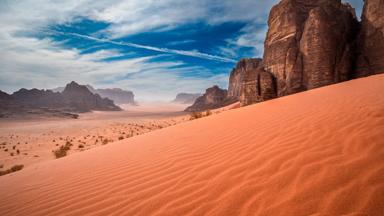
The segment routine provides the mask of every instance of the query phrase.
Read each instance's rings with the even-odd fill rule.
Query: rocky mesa
[[[268,30],[264,45],[264,54],[263,59],[257,58],[249,58],[240,60],[230,74],[227,97],[222,101],[240,101],[242,106],[248,105],[295,93],[341,82],[356,78],[384,72],[384,0],[365,0],[361,23],[357,19],[354,8],[340,0],[282,0],[272,8],[268,21]],[[196,105],[199,109],[204,110],[202,103]],[[220,100],[216,106],[221,106],[222,102]],[[206,109],[214,105],[210,104]]]

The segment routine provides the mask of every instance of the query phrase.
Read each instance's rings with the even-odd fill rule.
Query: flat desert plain
[[[264,215],[268,216],[305,215],[319,216],[332,215],[365,215],[380,216],[384,214],[384,75],[377,75],[301,93],[179,124],[174,126],[115,142],[58,159],[33,164],[20,171],[0,177],[0,215],[207,215]]]
[[[32,164],[55,159],[54,151],[69,143],[71,146],[67,154],[71,154],[88,150],[95,147],[106,145],[115,141],[125,139],[177,124],[190,119],[187,113],[182,112],[186,105],[173,103],[145,103],[138,106],[121,105],[127,111],[115,112],[96,112],[81,114],[79,119],[47,118],[17,119],[0,119],[0,167],[2,164],[3,169],[7,169],[15,165],[21,165],[28,166]]]

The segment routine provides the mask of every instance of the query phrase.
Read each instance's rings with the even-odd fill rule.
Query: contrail
[[[144,45],[133,43],[116,41],[108,39],[94,37],[86,35],[84,35],[76,33],[55,31],[56,30],[50,30],[53,32],[57,34],[66,35],[71,35],[77,37],[95,41],[117,45],[149,50],[154,51],[165,53],[174,54],[178,55],[194,57],[204,59],[217,61],[224,62],[237,62],[236,60],[224,57],[209,54],[203,53],[196,51],[189,51],[173,49],[163,48],[151,46]]]

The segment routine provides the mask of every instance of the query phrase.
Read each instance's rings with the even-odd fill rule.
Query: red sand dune
[[[326,87],[207,117],[182,124],[56,160],[33,165],[19,172],[0,177],[0,215],[77,215],[90,214],[105,215],[109,214],[126,215],[313,215],[384,215],[384,75],[379,75]]]

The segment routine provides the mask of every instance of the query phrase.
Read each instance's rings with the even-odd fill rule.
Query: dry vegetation
[[[53,151],[54,154],[56,158],[60,158],[66,156],[68,151],[69,151],[71,146],[72,146],[72,143],[68,141],[67,141],[65,145],[63,145],[58,149]]]
[[[204,117],[212,115],[212,112],[209,110],[208,110],[204,112],[194,112],[190,113],[190,120],[198,119]]]
[[[22,169],[23,169],[24,165],[15,165],[13,166],[9,169],[2,171],[0,171],[0,176],[8,174],[14,172],[18,171]],[[2,165],[1,168],[3,167]]]

